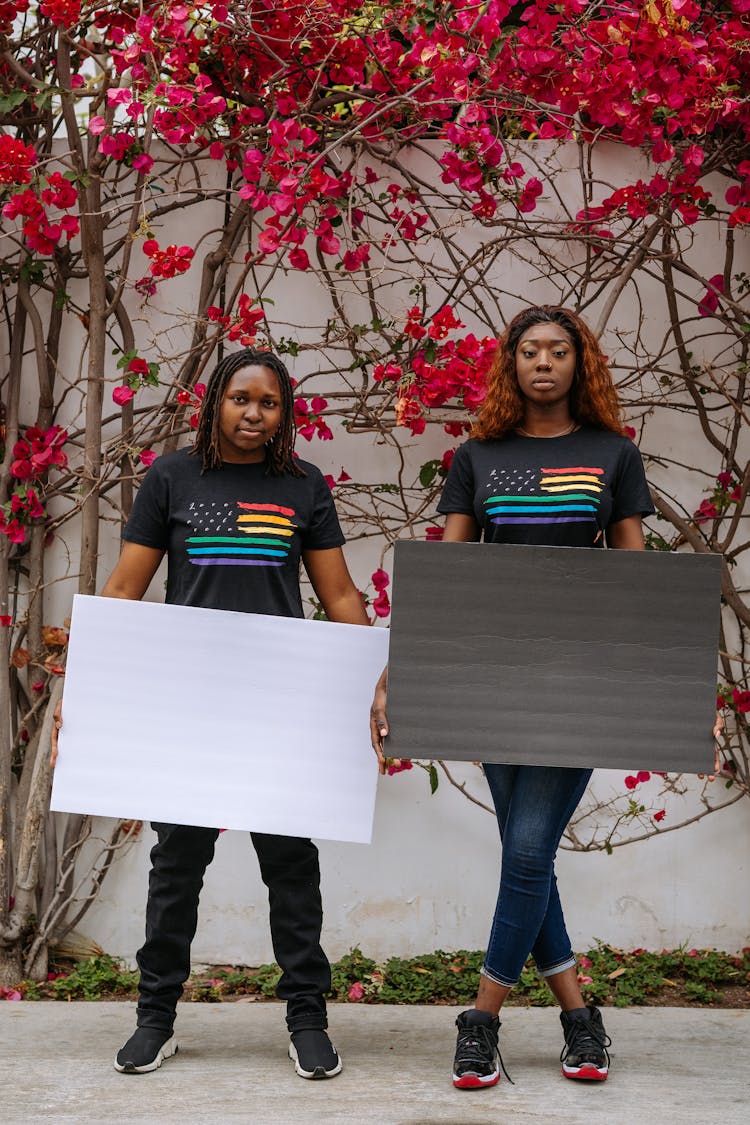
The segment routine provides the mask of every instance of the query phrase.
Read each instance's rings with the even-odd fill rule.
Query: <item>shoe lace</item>
[[[469,1068],[475,1064],[480,1065],[484,1064],[496,1054],[505,1078],[512,1084],[515,1084],[508,1073],[499,1050],[495,1033],[489,1028],[479,1024],[459,1032],[457,1055],[461,1063]]]
[[[560,1059],[563,1063],[571,1054],[584,1055],[589,1052],[603,1053],[608,1066],[611,1061],[606,1047],[611,1046],[611,1040],[601,1024],[596,1023],[589,1019],[576,1019],[571,1021],[567,1028],[565,1045],[561,1052]]]

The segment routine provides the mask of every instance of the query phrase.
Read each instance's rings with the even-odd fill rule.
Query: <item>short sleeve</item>
[[[655,511],[651,498],[640,453],[631,440],[626,440],[619,461],[615,480],[612,487],[613,503],[609,524],[637,515],[646,516],[651,514]]]
[[[312,512],[310,522],[302,536],[302,550],[324,550],[342,546],[346,541],[341,529],[330,489],[320,471],[309,467],[307,471],[314,489]]]
[[[446,479],[437,509],[440,514],[458,514],[475,515],[474,503],[475,483],[468,444],[464,444],[457,449]]]
[[[169,544],[169,506],[168,502],[169,486],[167,478],[158,459],[147,472],[136,494],[132,510],[122,534],[123,540],[159,550],[167,551]]]

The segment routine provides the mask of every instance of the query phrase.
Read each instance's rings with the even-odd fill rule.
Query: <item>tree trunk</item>
[[[8,988],[16,986],[21,980],[23,975],[22,970],[21,941],[19,940],[8,946],[0,945],[0,987]]]

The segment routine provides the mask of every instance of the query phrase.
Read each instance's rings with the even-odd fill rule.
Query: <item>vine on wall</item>
[[[134,826],[116,825],[82,882],[74,871],[92,824],[80,816],[56,826],[49,814],[48,728],[64,665],[67,635],[54,590],[64,577],[84,593],[96,592],[101,548],[129,511],[138,478],[156,455],[190,439],[206,375],[223,349],[263,341],[291,359],[300,443],[335,441],[342,467],[328,478],[351,538],[371,541],[373,575],[367,593],[373,617],[389,617],[387,548],[398,536],[440,537],[433,510],[440,485],[483,392],[483,380],[500,328],[521,303],[555,300],[580,310],[606,342],[632,428],[645,456],[658,514],[648,530],[652,549],[722,552],[725,559],[719,696],[729,712],[722,780],[697,791],[698,807],[682,813],[678,794],[695,788],[684,778],[625,777],[621,793],[583,808],[569,830],[568,845],[601,848],[675,827],[748,795],[748,602],[744,572],[750,463],[747,450],[748,286],[746,226],[750,220],[749,0],[696,4],[686,0],[608,4],[433,0],[383,4],[330,0],[234,3],[115,3],[109,0],[0,0],[0,172],[3,365],[0,525],[0,984],[46,972],[46,948],[77,923]],[[357,448],[379,442],[378,481],[358,471]]]

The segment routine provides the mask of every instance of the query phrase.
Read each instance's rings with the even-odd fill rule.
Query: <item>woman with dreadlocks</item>
[[[165,553],[168,558],[167,603],[301,618],[303,614],[299,582],[300,559],[330,621],[369,625],[360,596],[348,572],[341,548],[344,542],[329,489],[318,468],[294,457],[295,428],[292,384],[285,365],[270,352],[247,350],[223,358],[211,375],[204,397],[195,446],[160,457],[145,476],[124,531],[121,558],[102,592],[104,596],[139,600],[145,593]],[[153,824],[158,840],[152,851],[146,919],[146,941],[137,955],[140,977],[136,1031],[116,1056],[115,1069],[131,1074],[153,1071],[178,1050],[173,1031],[177,1003],[190,970],[190,946],[196,929],[199,894],[205,870],[212,859],[219,830],[170,824]],[[329,963],[320,945],[322,917],[317,849],[309,839],[251,833],[261,873],[269,892],[271,934],[275,956],[282,970],[276,994],[287,1002],[287,1023],[291,1038],[289,1054],[300,1077],[330,1078],[341,1071],[341,1061],[327,1034],[325,994],[331,986]]]

